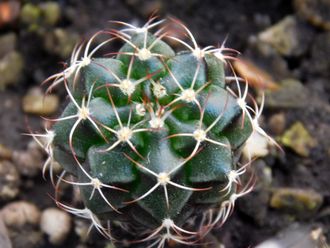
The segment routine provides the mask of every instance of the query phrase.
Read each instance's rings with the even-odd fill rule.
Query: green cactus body
[[[60,203],[58,204],[71,212],[92,220],[95,227],[105,235],[111,237],[102,223],[109,221],[113,224],[113,229],[123,229],[139,242],[147,242],[150,247],[163,247],[169,239],[182,244],[191,244],[195,237],[200,236],[214,226],[223,223],[231,212],[235,199],[241,195],[237,190],[237,179],[244,170],[237,166],[240,149],[253,130],[253,119],[232,91],[228,92],[225,80],[225,61],[218,56],[223,48],[201,50],[197,47],[177,53],[160,37],[149,33],[149,25],[142,29],[131,29],[130,35],[120,32],[112,32],[113,37],[121,40],[125,43],[115,57],[92,58],[85,55],[79,62],[76,57],[73,63],[55,83],[63,82],[70,99],[61,116],[53,127],[54,136],[51,147],[51,157],[61,164],[65,170],[76,178],[76,182],[63,182],[78,185],[86,208],[81,211]]]

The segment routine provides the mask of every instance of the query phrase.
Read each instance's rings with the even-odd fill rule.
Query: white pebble
[[[55,208],[49,208],[45,210],[44,210],[41,216],[41,218],[40,227],[43,232],[48,235],[50,243],[54,244],[55,245],[59,245],[63,243],[66,239],[71,229],[71,219],[70,215],[65,212]]]

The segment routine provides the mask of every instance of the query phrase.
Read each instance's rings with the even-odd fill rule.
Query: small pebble
[[[36,5],[31,3],[27,3],[23,5],[23,6],[20,13],[20,21],[25,24],[33,24],[37,22],[41,16],[41,12],[40,8]]]
[[[275,48],[279,53],[285,56],[297,56],[301,55],[305,53],[311,41],[313,36],[313,32],[310,27],[305,24],[301,22],[294,16],[287,16],[279,22],[262,32],[258,36],[261,41],[269,44]]]
[[[319,193],[313,190],[309,189],[284,188],[283,188],[277,188],[273,190],[273,194],[270,201],[270,205],[271,207],[285,211],[300,217],[308,217],[313,214],[319,209],[323,202],[323,196]]]
[[[9,160],[13,159],[12,158],[12,152],[13,154],[12,150],[11,150],[5,146],[1,144],[0,145],[0,159]]]
[[[25,151],[14,151],[13,154],[13,161],[16,165],[17,168],[21,175],[31,177],[33,177],[39,174],[42,168],[43,162],[44,164],[43,158],[43,154],[41,150],[39,148],[38,144],[35,143],[35,141],[31,141],[28,146],[28,149]]]
[[[41,12],[43,17],[43,20],[44,24],[48,25],[53,26],[60,20],[61,14],[61,10],[58,2],[52,1],[44,2],[43,1],[40,5]]]
[[[310,149],[316,147],[317,145],[317,140],[311,136],[311,135],[301,122],[296,122],[285,132],[281,138],[281,141],[285,146],[289,147],[293,150],[298,154],[305,157],[308,157],[310,153]]]
[[[59,100],[58,96],[54,94],[44,95],[39,87],[35,87],[31,89],[30,89],[26,95],[24,97],[22,101],[22,107],[25,113],[40,115],[44,115],[45,116],[50,115],[56,112],[58,108],[59,104]]]
[[[0,58],[1,58],[7,54],[15,50],[15,48],[17,40],[17,35],[13,32],[11,32],[0,36]]]
[[[8,231],[3,221],[3,219],[1,215],[0,216],[0,247],[3,248],[12,248],[12,244],[10,239],[9,236]]]
[[[48,235],[50,243],[54,245],[59,245],[63,243],[65,241],[69,234],[71,229],[71,219],[70,215],[65,212],[55,208],[48,208],[42,212],[41,218],[40,227],[43,232]]]
[[[34,31],[39,31],[37,32],[42,33],[41,31],[46,28],[50,26],[54,26],[60,20],[61,14],[61,10],[58,2],[52,1],[45,1],[41,3],[37,5],[37,4],[28,3],[24,4],[24,5],[21,12],[20,17],[21,22],[29,27],[29,30]]]
[[[269,126],[273,134],[274,133],[276,135],[280,135],[284,132],[286,124],[286,117],[284,113],[282,112],[275,114],[270,117],[269,122]]]
[[[1,74],[0,81],[0,91],[4,89],[5,89],[5,87],[9,85],[18,83],[22,77],[22,75],[24,67],[24,63],[23,58],[21,54],[15,51],[12,51],[6,55],[2,58],[0,58],[0,76]]]
[[[34,204],[24,201],[18,201],[7,204],[3,209],[2,209],[0,213],[3,217],[4,222],[8,228],[9,227],[18,228],[23,227],[26,225],[38,225],[39,223],[41,214],[39,210]]]
[[[31,248],[40,247],[42,240],[42,235],[38,228],[41,214],[38,208],[34,204],[24,201],[17,201],[11,203],[4,206],[0,213],[7,228],[13,247],[21,248],[22,247],[27,248]]]
[[[8,161],[3,160],[1,161],[0,159],[0,199],[3,200],[9,200],[14,198],[18,195],[19,191],[20,180],[20,176],[15,166],[15,165]]]

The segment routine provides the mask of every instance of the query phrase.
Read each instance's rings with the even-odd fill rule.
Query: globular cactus
[[[250,163],[239,165],[240,150],[253,131],[268,137],[258,124],[261,109],[256,104],[253,108],[247,105],[248,84],[234,75],[226,76],[224,71],[231,71],[230,59],[235,59],[236,52],[224,46],[200,48],[189,30],[176,20],[176,25],[181,26],[191,40],[192,45],[161,30],[152,35],[151,30],[163,21],[153,23],[152,19],[141,28],[126,23],[116,22],[126,27],[119,31],[112,30],[95,34],[85,46],[78,46],[73,53],[69,66],[62,72],[50,77],[53,82],[49,89],[61,84],[67,91],[69,102],[51,130],[41,137],[46,139],[44,148],[50,157],[46,163],[51,165],[55,160],[62,165],[66,173],[72,174],[76,180],[72,181],[60,177],[59,181],[79,187],[85,207],[81,210],[59,202],[59,206],[72,213],[91,220],[93,225],[105,236],[138,247],[163,247],[171,242],[188,245],[201,241],[203,236],[215,226],[221,226],[233,210],[236,199],[252,190],[253,179],[242,187],[240,179]],[[113,40],[121,40],[124,44],[118,52],[112,52],[101,58],[92,57],[97,50]],[[104,42],[91,50],[92,42],[101,33],[110,36]],[[185,47],[185,51],[175,52],[165,40],[169,40]],[[240,88],[241,80],[244,87]]]

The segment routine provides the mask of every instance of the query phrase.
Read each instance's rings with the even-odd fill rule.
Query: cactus
[[[270,138],[257,123],[263,108],[255,104],[253,108],[247,105],[248,84],[236,76],[226,76],[232,69],[230,61],[236,58],[237,52],[224,46],[200,48],[188,28],[176,20],[171,20],[181,26],[192,42],[186,42],[161,31],[150,32],[163,21],[154,22],[152,17],[143,27],[136,27],[130,24],[118,22],[124,29],[97,33],[86,44],[75,48],[69,66],[62,72],[49,77],[46,81],[52,81],[49,90],[62,84],[68,95],[68,104],[52,128],[43,135],[33,135],[50,155],[45,167],[56,161],[63,166],[65,172],[74,176],[75,180],[70,181],[62,176],[58,181],[79,187],[84,206],[81,210],[57,201],[58,206],[72,213],[92,221],[92,225],[106,237],[118,241],[125,241],[135,247],[164,247],[170,242],[187,245],[200,241],[212,228],[221,226],[233,210],[236,199],[250,192],[254,182],[253,178],[242,187],[240,179],[251,163],[239,164],[240,150],[253,131]],[[101,58],[93,58],[96,51],[114,40],[119,40],[124,43],[120,50]],[[93,40],[102,33],[110,37],[91,50]],[[165,40],[170,40],[184,47],[184,51],[175,52]],[[239,87],[243,82],[244,90]]]

